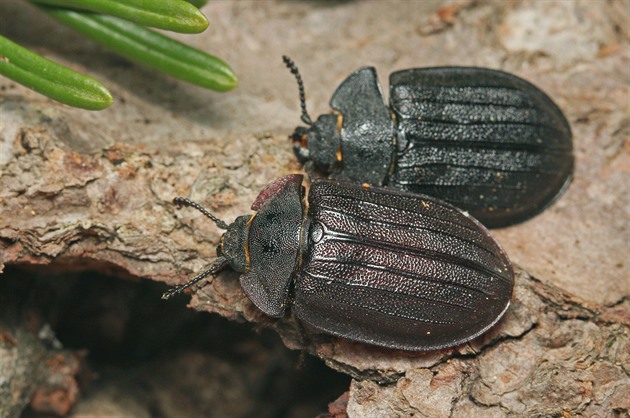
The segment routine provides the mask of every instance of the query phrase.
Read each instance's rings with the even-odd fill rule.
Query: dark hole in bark
[[[36,333],[44,327],[49,327],[54,334],[45,342],[51,351],[59,347],[57,341],[67,350],[87,350],[86,364],[80,377],[81,397],[72,410],[96,412],[113,404],[119,409],[110,410],[137,414],[142,411],[153,417],[187,416],[276,417],[315,416],[326,411],[326,405],[348,389],[350,378],[326,367],[319,359],[285,348],[276,334],[269,330],[255,331],[253,325],[229,321],[217,315],[196,312],[186,307],[189,296],[182,295],[165,302],[160,297],[167,286],[148,280],[126,280],[93,272],[67,273],[24,270],[8,266],[0,281],[0,321],[23,325]],[[28,408],[22,416],[27,418],[44,416]]]

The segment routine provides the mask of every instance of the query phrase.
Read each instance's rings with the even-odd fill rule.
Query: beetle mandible
[[[175,204],[191,206],[201,211],[221,228],[226,229],[217,248],[217,258],[210,268],[185,284],[173,288],[162,297],[168,298],[228,266],[240,274],[240,286],[255,306],[268,316],[280,319],[289,308],[302,324],[321,332],[373,345],[405,350],[426,351],[458,345],[483,333],[499,320],[509,305],[514,283],[513,269],[507,255],[484,227],[472,217],[451,205],[435,198],[388,189],[326,179],[311,182],[307,206],[302,175],[287,175],[269,184],[258,196],[251,207],[257,213],[239,217],[229,226],[187,198],[175,198]]]
[[[374,67],[360,68],[343,81],[332,95],[329,106],[337,113],[321,115],[314,123],[307,113],[303,83],[295,64],[285,55],[284,62],[298,80],[302,118],[307,127],[298,127],[292,135],[295,153],[310,175],[320,175],[435,196],[469,212],[487,227],[502,227],[523,221],[539,213],[552,203],[569,185],[573,170],[572,135],[568,122],[559,108],[544,92],[523,79],[501,71],[474,67],[449,67],[417,68],[393,72],[390,77],[390,108],[386,106]]]

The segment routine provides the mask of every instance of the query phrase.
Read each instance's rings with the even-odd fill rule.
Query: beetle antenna
[[[300,74],[298,69],[296,65],[288,56],[284,55],[283,60],[287,67],[295,77],[297,81],[299,90],[300,102],[302,114],[301,115],[301,120],[309,126],[313,124],[312,120],[308,114],[306,109],[305,92],[304,85]]]
[[[213,275],[217,273],[228,265],[229,263],[228,259],[224,257],[218,257],[209,268],[200,274],[191,279],[184,284],[173,287],[162,295],[162,299],[166,300],[171,298],[175,295],[192,286],[202,280],[209,275]]]
[[[185,206],[192,207],[200,212],[210,219],[220,228],[226,230],[228,227],[227,223],[219,219],[213,215],[199,204],[187,198],[183,197],[176,197],[173,201],[174,204],[178,206]]]

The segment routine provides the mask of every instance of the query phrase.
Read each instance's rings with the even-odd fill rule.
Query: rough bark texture
[[[628,108],[628,1],[593,1],[319,2],[211,2],[205,9],[213,30],[185,41],[225,58],[241,77],[239,89],[224,95],[203,91],[131,65],[54,24],[25,3],[15,0],[0,3],[0,31],[62,62],[88,69],[110,86],[119,103],[101,113],[80,112],[51,102],[4,79],[0,80],[0,265],[36,266],[61,272],[95,270],[119,276],[177,284],[204,268],[213,257],[220,231],[195,211],[174,209],[171,198],[182,194],[198,201],[227,222],[246,212],[261,187],[283,174],[299,171],[286,138],[298,122],[299,108],[294,80],[281,63],[280,54],[289,54],[301,68],[312,116],[328,111],[326,103],[337,84],[359,65],[375,64],[385,89],[391,70],[436,65],[479,65],[511,71],[543,88],[564,110],[574,132],[576,171],[570,190],[547,211],[529,222],[494,232],[519,269],[513,304],[504,320],[488,334],[458,349],[422,354],[382,350],[318,335],[304,341],[291,317],[277,322],[263,316],[241,292],[235,273],[225,273],[193,290],[191,308],[275,328],[289,348],[302,348],[323,359],[329,366],[354,376],[349,392],[329,407],[332,416],[504,416],[509,414],[533,416],[608,416],[627,413],[629,407],[630,237],[630,162]],[[38,334],[43,327],[11,323],[0,305],[0,416],[17,416],[30,399],[33,410],[64,415],[62,400],[72,399],[81,353],[63,351]],[[59,397],[45,391],[51,368],[40,367],[44,358],[58,358],[63,377]],[[184,364],[212,362],[195,356],[179,359]],[[116,407],[111,394],[102,396],[104,404]],[[12,294],[0,294],[5,303]],[[110,411],[136,411],[133,407]]]

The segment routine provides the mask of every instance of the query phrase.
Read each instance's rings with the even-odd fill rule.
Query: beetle
[[[472,67],[449,67],[417,68],[393,72],[390,77],[390,108],[386,106],[374,66],[360,68],[343,81],[332,95],[330,106],[337,113],[321,115],[314,123],[306,111],[304,87],[296,65],[284,55],[284,62],[297,79],[302,113],[301,119],[308,127],[298,127],[291,136],[296,156],[309,174],[361,182],[435,196],[467,211],[489,228],[504,227],[526,220],[548,207],[569,185],[573,171],[572,134],[569,124],[558,106],[542,91],[525,80],[502,71]]]
[[[210,268],[184,284],[173,288],[162,296],[166,299],[227,267],[240,273],[240,285],[253,304],[265,314],[274,318],[282,318],[289,309],[302,324],[319,332],[378,346],[404,350],[427,351],[458,345],[483,333],[499,320],[509,305],[514,283],[513,268],[505,252],[482,225],[469,215],[449,204],[432,197],[354,183],[324,179],[314,180],[310,186],[307,206],[302,175],[293,174],[279,178],[263,189],[251,207],[255,214],[240,216],[229,226],[196,203],[184,198],[175,198],[176,205],[191,206],[201,211],[221,228],[226,229],[217,247],[217,258]]]

